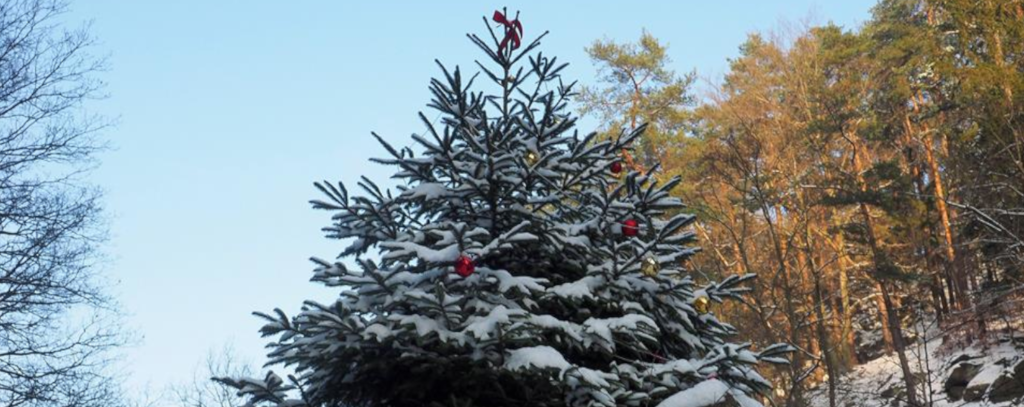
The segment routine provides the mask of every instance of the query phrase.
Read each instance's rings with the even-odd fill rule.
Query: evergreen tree
[[[355,266],[315,259],[314,281],[342,291],[333,305],[307,301],[298,315],[256,313],[268,321],[261,333],[277,337],[271,344],[270,363],[290,366],[297,373],[286,382],[273,372],[262,379],[220,378],[256,405],[301,406],[708,406],[731,400],[745,406],[761,405],[753,397],[771,387],[754,369],[759,362],[784,363],[788,346],[776,345],[756,352],[747,345],[727,342],[736,329],[708,312],[709,304],[741,296],[751,275],[736,275],[699,286],[681,264],[698,250],[691,246],[693,215],[676,214],[683,204],[669,195],[679,178],[660,184],[650,174],[623,170],[618,153],[631,147],[644,131],[644,125],[606,140],[578,134],[567,104],[574,94],[573,83],[564,83],[560,75],[566,65],[537,51],[542,36],[519,48],[521,25],[496,12],[494,20],[505,23],[505,33],[490,31],[489,41],[474,34],[468,37],[485,53],[487,64],[478,63],[483,75],[466,78],[459,69],[440,68],[444,77],[431,81],[431,107],[442,114],[438,127],[420,113],[427,134],[413,136],[416,148],[397,148],[376,137],[391,156],[373,161],[398,168],[394,177],[403,182],[395,191],[383,190],[365,177],[358,185],[366,195],[354,197],[342,184],[316,183],[326,199],[313,201],[313,207],[333,212],[333,225],[325,229],[329,237],[351,242],[340,256],[353,258]],[[493,94],[475,90],[476,79],[489,80]],[[372,251],[379,254],[379,262],[365,257]]]
[[[680,152],[688,152],[694,140],[685,136],[692,122],[690,107],[696,102],[690,91],[697,76],[692,72],[680,77],[668,66],[671,62],[667,52],[668,47],[645,30],[636,43],[617,43],[611,40],[598,40],[585,49],[598,71],[598,86],[581,88],[579,97],[581,114],[595,113],[602,121],[603,127],[600,132],[617,133],[617,129],[626,128],[632,130],[643,124],[647,124],[647,128],[637,144],[637,168],[652,166],[656,163],[667,165],[690,161],[690,157],[680,156]],[[668,174],[677,176],[677,169],[669,168]]]

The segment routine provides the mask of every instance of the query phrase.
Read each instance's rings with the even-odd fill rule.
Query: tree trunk
[[[762,213],[765,218],[769,236],[782,280],[784,294],[783,303],[783,310],[786,316],[788,324],[788,337],[790,344],[800,346],[800,338],[797,334],[799,321],[794,304],[794,298],[791,294],[793,289],[790,270],[787,260],[785,244],[779,235],[776,222],[771,220],[773,215],[768,203],[758,194]],[[800,377],[799,371],[804,368],[805,361],[800,352],[795,352],[790,369],[797,369],[792,372],[794,379],[788,399],[798,405],[803,405],[803,383],[795,380]],[[776,216],[776,221],[781,221],[780,217]]]
[[[1003,48],[1003,42],[1000,33],[996,31],[997,27],[992,27],[991,42],[993,45],[993,49],[994,55],[992,56],[995,64],[1002,71],[1000,76],[1003,78],[1001,85],[1007,105],[1011,105],[1013,100],[1013,92],[1009,81],[1013,78],[1014,74],[1013,72],[1006,72],[1005,65],[1006,60]],[[988,2],[989,7],[993,7],[991,1]]]
[[[907,401],[910,406],[915,407],[919,406],[917,399],[915,377],[911,371],[905,349],[905,343],[897,310],[893,307],[893,302],[888,289],[880,279],[879,267],[880,261],[884,258],[878,243],[874,230],[873,221],[866,205],[862,202],[859,206],[863,218],[869,247],[871,251],[875,273],[873,277],[880,291],[884,310],[883,325],[887,323],[893,347],[897,354],[902,372],[907,395]],[[866,190],[866,184],[863,179],[861,170],[863,166],[856,144],[854,150],[854,164],[857,171],[857,180],[862,191]]]
[[[885,344],[886,354],[889,354],[896,349],[889,320],[887,316],[889,312],[889,307],[888,305],[881,296],[881,291],[884,289],[879,282],[875,281],[876,288],[879,293],[879,295],[875,297],[876,304],[879,310],[879,319],[882,324],[882,329],[883,339]]]
[[[936,208],[939,213],[945,242],[946,255],[950,267],[954,267],[956,260],[955,248],[953,242],[949,211],[945,201],[945,195],[942,182],[942,178],[937,161],[934,156],[933,138],[925,126],[925,136],[923,141],[925,152],[925,157],[927,161],[934,188],[936,203]],[[959,273],[954,272],[958,277],[958,282],[963,280]],[[962,286],[961,289],[966,288]]]
[[[878,245],[873,228],[873,223],[865,205],[861,204],[861,211],[864,217],[868,236],[869,246],[873,255],[873,261],[876,274],[873,278],[880,291],[883,311],[882,320],[888,331],[892,346],[896,353],[899,360],[907,393],[907,401],[910,406],[918,406],[916,390],[915,376],[910,368],[905,348],[905,341],[903,337],[898,311],[895,307],[888,288],[879,278],[878,272],[879,262],[883,256]]]
[[[837,265],[839,281],[839,305],[836,313],[841,319],[840,323],[839,342],[843,344],[843,359],[846,367],[851,367],[857,364],[855,339],[852,328],[853,318],[852,304],[849,287],[849,272],[852,266],[852,261],[846,251],[844,235],[840,232],[835,234],[830,243],[838,258]],[[839,220],[833,220],[833,226],[838,226]],[[833,212],[833,219],[838,215]]]
[[[806,222],[804,231],[805,255],[809,272],[813,278],[814,288],[813,293],[815,302],[817,306],[814,307],[817,321],[816,326],[820,352],[821,357],[826,364],[829,403],[829,407],[836,407],[836,383],[838,372],[834,350],[830,343],[827,329],[825,325],[825,313],[824,309],[825,305],[822,294],[820,274],[814,261],[813,246],[813,241],[809,229],[809,222]]]
[[[885,284],[880,283],[882,290],[882,297],[888,309],[887,316],[892,333],[893,339],[903,376],[906,389],[908,405],[914,407],[919,406],[917,399],[917,394],[916,377],[910,368],[909,361],[906,354],[905,343],[897,310],[893,307],[891,297],[888,289]]]
[[[949,210],[946,204],[945,195],[938,163],[934,154],[934,139],[930,130],[927,125],[922,125],[921,132],[923,139],[921,143],[923,147],[930,177],[933,185],[936,205],[936,209],[940,217],[940,227],[942,228],[945,245],[947,262],[946,266],[949,274],[952,279],[954,291],[951,296],[955,298],[956,309],[963,309],[969,306],[966,294],[968,290],[967,280],[963,274],[955,268],[956,257],[955,248],[953,242]],[[904,123],[908,137],[914,137],[914,131],[908,113],[904,118]],[[918,94],[911,98],[912,107],[915,113],[920,112],[921,95]]]

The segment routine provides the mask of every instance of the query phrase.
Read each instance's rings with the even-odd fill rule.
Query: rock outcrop
[[[944,390],[951,400],[959,400],[963,398],[967,386],[971,381],[980,371],[981,365],[968,362],[960,362],[951,372],[944,383]]]
[[[986,400],[993,403],[999,403],[1024,399],[1024,359],[1018,359],[1013,362],[1003,359],[996,362],[983,365],[969,358],[955,359],[952,364],[954,365],[946,379],[943,388],[950,400],[962,400],[966,402],[973,402]]]

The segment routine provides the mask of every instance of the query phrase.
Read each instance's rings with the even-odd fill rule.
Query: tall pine
[[[256,405],[293,406],[708,406],[730,401],[745,406],[759,406],[755,396],[771,387],[754,369],[759,362],[785,363],[782,344],[755,352],[748,345],[727,342],[736,329],[707,310],[748,290],[740,285],[754,275],[734,275],[722,281],[698,285],[683,264],[693,253],[692,215],[678,214],[683,204],[668,193],[680,180],[660,183],[649,173],[622,170],[619,153],[634,146],[645,126],[606,140],[578,133],[568,107],[574,83],[564,83],[560,74],[567,65],[537,51],[543,35],[519,48],[515,20],[495,32],[488,23],[489,37],[468,36],[486,56],[478,74],[469,77],[440,65],[443,76],[430,82],[433,98],[428,106],[441,114],[439,123],[420,113],[426,132],[413,136],[414,147],[396,148],[375,135],[390,156],[372,161],[394,167],[401,186],[387,191],[365,178],[357,184],[363,195],[352,195],[343,184],[317,183],[324,197],[311,203],[334,214],[326,236],[348,242],[341,255],[348,263],[317,260],[312,281],[339,289],[339,298],[329,305],[308,301],[297,315],[256,313],[268,321],[261,333],[272,338],[269,363],[288,366],[297,373],[286,380],[272,372],[262,379],[221,378]]]

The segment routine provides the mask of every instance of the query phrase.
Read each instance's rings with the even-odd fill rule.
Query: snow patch
[[[688,389],[677,393],[661,402],[657,407],[702,407],[711,406],[717,403],[724,401],[730,387],[725,383],[716,379],[710,379],[702,382]]]
[[[563,372],[571,367],[560,352],[549,346],[537,346],[517,349],[510,351],[505,363],[506,368],[513,371],[535,368],[540,369],[553,368]]]

